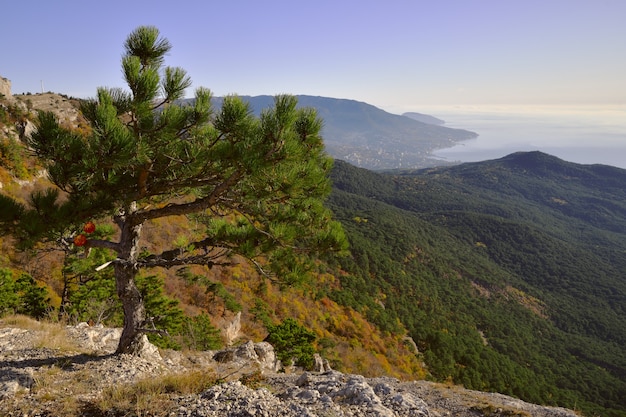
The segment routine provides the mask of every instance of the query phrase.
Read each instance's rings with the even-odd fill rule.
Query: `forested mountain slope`
[[[380,325],[391,329],[397,318],[408,328],[436,379],[451,379],[473,389],[493,390],[518,396],[530,401],[557,404],[603,415],[626,415],[626,349],[626,170],[600,165],[586,166],[569,163],[539,152],[513,154],[499,160],[381,175],[336,161],[333,177],[335,189],[329,204],[344,225],[351,241],[353,257],[342,262],[342,267],[353,273],[343,279],[343,290],[335,293],[335,299],[364,310]]]

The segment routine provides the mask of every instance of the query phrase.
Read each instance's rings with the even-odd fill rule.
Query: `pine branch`
[[[194,265],[203,265],[212,266],[217,265],[228,266],[233,264],[225,259],[229,251],[225,250],[223,252],[217,253],[207,253],[199,255],[194,255],[182,256],[169,259],[166,257],[162,257],[159,255],[152,255],[146,258],[137,261],[136,266],[139,268],[145,268],[160,267],[169,268],[177,266]],[[176,251],[167,251],[171,253]]]
[[[134,213],[135,223],[139,224],[145,221],[158,218],[172,216],[192,214],[208,209],[217,204],[221,196],[233,187],[243,176],[243,170],[237,169],[231,176],[215,187],[212,193],[206,197],[187,203],[178,204],[172,203],[161,208],[149,210],[145,210]]]
[[[118,254],[120,250],[120,246],[119,243],[117,243],[105,240],[97,239],[89,239],[86,246],[90,248],[100,248],[109,249],[114,251]]]

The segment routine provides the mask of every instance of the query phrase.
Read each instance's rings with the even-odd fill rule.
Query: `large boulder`
[[[230,348],[216,352],[212,359],[219,363],[227,363],[254,364],[262,372],[266,371],[277,372],[281,367],[280,361],[277,360],[273,346],[266,342],[255,343],[250,341],[234,348]]]
[[[108,328],[101,325],[91,326],[87,323],[82,322],[74,326],[66,326],[69,337],[76,341],[77,345],[86,350],[91,351],[97,354],[112,354],[116,349],[122,332],[122,328]]]

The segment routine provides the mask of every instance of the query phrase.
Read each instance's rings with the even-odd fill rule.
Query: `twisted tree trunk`
[[[124,326],[116,353],[140,354],[143,347],[143,334],[142,330],[144,326],[146,313],[143,298],[135,283],[135,277],[138,273],[137,262],[142,224],[135,224],[133,215],[136,211],[136,204],[131,204],[127,214],[118,217],[117,222],[121,230],[118,255],[119,262],[115,262],[115,273],[117,294],[123,305],[124,317]]]
[[[143,334],[141,330],[145,321],[145,308],[142,296],[135,283],[134,278],[137,272],[132,266],[124,265],[116,265],[115,269],[115,273],[117,293],[123,305],[124,317],[124,325],[122,333],[116,353],[139,354],[143,347]]]

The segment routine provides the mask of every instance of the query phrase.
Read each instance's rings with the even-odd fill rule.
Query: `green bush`
[[[289,363],[293,360],[295,364],[306,369],[312,369],[314,364],[314,354],[315,352],[313,344],[316,338],[315,334],[311,331],[302,326],[293,319],[287,318],[281,324],[268,326],[269,335],[267,336],[266,341],[273,345],[278,359],[285,364]]]
[[[47,290],[43,287],[38,286],[35,280],[29,275],[23,274],[16,280],[16,287],[19,303],[17,307],[16,313],[30,316],[39,319],[45,317],[50,309],[50,299],[48,296]]]
[[[180,349],[180,345],[173,336],[180,334],[182,330],[182,325],[185,319],[184,313],[179,306],[179,301],[168,297],[164,292],[164,279],[155,275],[138,275],[136,281],[137,286],[143,297],[146,310],[146,317],[149,321],[148,325],[153,327],[154,330],[161,331],[166,331],[170,337],[164,337],[158,333],[148,333],[148,338],[152,343],[161,348]]]

